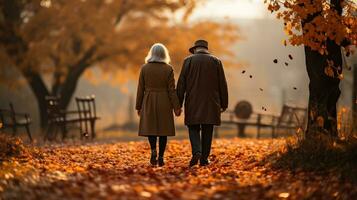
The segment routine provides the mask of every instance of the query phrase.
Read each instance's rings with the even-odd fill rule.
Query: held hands
[[[141,111],[142,110],[137,110],[137,114],[140,118]]]
[[[182,112],[182,108],[178,108],[180,109],[174,109],[175,116],[178,117],[180,116]]]

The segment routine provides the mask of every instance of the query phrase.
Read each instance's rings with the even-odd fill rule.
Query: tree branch
[[[63,84],[60,92],[61,100],[60,105],[63,109],[67,108],[74,93],[79,79],[82,74],[88,67],[92,66],[93,62],[90,62],[90,61],[97,50],[97,44],[95,44],[91,47],[90,47],[78,62],[71,66],[66,78]]]

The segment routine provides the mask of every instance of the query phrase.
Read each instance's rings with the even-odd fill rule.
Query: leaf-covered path
[[[2,163],[0,169],[0,199],[277,199],[281,198],[294,199],[352,199],[356,197],[357,191],[353,184],[340,180],[332,171],[320,173],[280,170],[272,168],[271,164],[276,158],[268,155],[283,148],[284,140],[223,139],[214,140],[210,165],[206,167],[194,167],[190,169],[187,167],[190,157],[190,147],[187,140],[180,141],[170,140],[165,157],[166,165],[162,167],[152,167],[148,164],[149,156],[149,145],[145,142],[135,142],[108,144],[71,145],[41,147],[11,160]]]

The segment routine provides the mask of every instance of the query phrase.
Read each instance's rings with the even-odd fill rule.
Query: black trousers
[[[197,153],[201,153],[201,160],[207,160],[209,156],[211,148],[213,132],[213,125],[209,124],[201,124],[199,125],[188,125],[189,131],[189,136],[191,144],[192,151],[192,155],[196,154]]]
[[[167,142],[167,136],[159,136],[159,157],[163,157],[164,155],[165,150]],[[150,145],[151,150],[156,150],[157,138],[157,136],[148,136],[148,138]]]

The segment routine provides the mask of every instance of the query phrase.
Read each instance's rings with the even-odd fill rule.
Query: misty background
[[[229,109],[233,109],[237,102],[244,100],[250,101],[255,112],[279,114],[284,103],[306,107],[308,98],[308,79],[305,67],[304,51],[302,47],[284,46],[282,42],[286,37],[283,28],[283,24],[267,11],[262,0],[210,0],[195,10],[190,20],[198,20],[209,19],[218,21],[223,20],[229,20],[239,26],[239,31],[242,39],[231,47],[235,53],[237,59],[242,66],[225,68],[229,91]],[[114,125],[121,125],[130,120],[139,121],[134,109],[137,80],[130,80],[122,84],[115,85],[108,79],[95,84],[82,76],[74,96],[85,96],[94,94],[96,96],[97,112],[101,118],[96,125],[99,131]],[[38,130],[39,124],[39,117],[36,100],[30,89],[27,85],[17,88],[10,88],[4,85],[0,85],[0,108],[8,108],[9,101],[14,104],[16,111],[29,113],[33,121],[32,129]],[[351,71],[344,69],[345,78],[342,82],[341,86],[343,90],[339,104],[341,106],[351,106]],[[347,60],[349,66],[357,62],[356,54]],[[183,116],[175,120],[179,126],[183,124]],[[75,109],[74,100],[68,110]],[[293,61],[288,58],[289,53],[293,57]],[[180,71],[176,71],[176,81]],[[274,58],[278,60],[277,64],[273,63]],[[262,110],[263,105],[268,111]],[[289,66],[284,66],[286,61]]]

